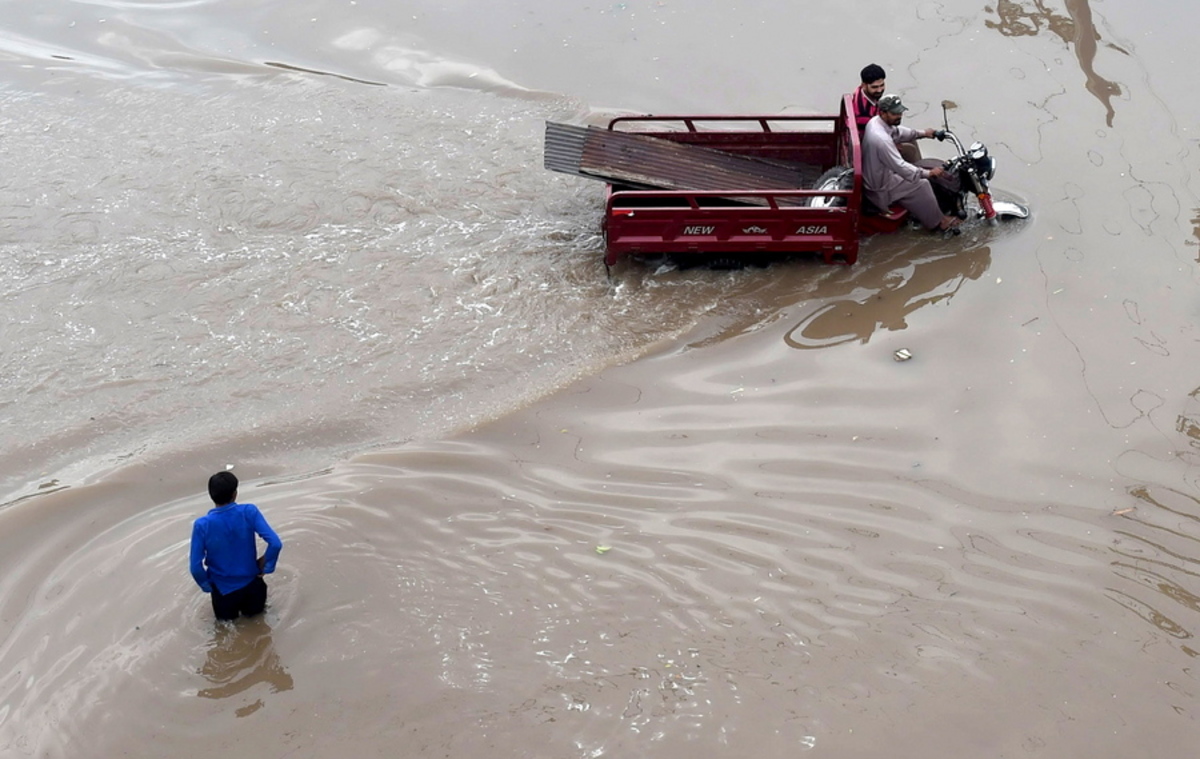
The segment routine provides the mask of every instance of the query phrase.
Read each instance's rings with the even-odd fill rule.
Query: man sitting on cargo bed
[[[877,113],[877,106],[879,98],[885,93],[886,77],[884,69],[879,65],[872,63],[862,69],[860,76],[862,84],[851,94],[851,101],[853,106],[855,121],[861,135],[867,124]]]
[[[960,223],[959,219],[944,215],[939,206],[930,181],[940,181],[950,189],[957,191],[955,178],[947,176],[939,161],[933,160],[921,162],[928,165],[915,165],[903,160],[897,145],[935,136],[933,128],[920,131],[901,125],[902,115],[906,108],[897,94],[886,94],[878,100],[878,114],[867,123],[863,143],[863,177],[866,199],[885,212],[892,204],[899,204],[910,212],[925,228],[946,230],[955,227]]]
[[[872,63],[862,69],[860,73],[861,84],[850,96],[855,119],[861,142],[866,125],[878,112],[878,102],[885,92],[886,80],[885,70],[877,64]],[[898,146],[902,157],[912,164],[922,159],[921,149],[914,143],[908,142]]]

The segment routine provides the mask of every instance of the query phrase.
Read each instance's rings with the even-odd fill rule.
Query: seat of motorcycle
[[[893,222],[897,222],[901,221],[907,216],[908,212],[905,208],[897,204],[892,206],[885,212],[864,196],[862,204],[862,210],[865,215],[879,216],[888,221]]]

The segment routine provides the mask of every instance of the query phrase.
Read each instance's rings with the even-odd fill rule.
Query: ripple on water
[[[73,102],[48,95],[20,102],[28,117],[6,131],[15,173],[28,179],[0,188],[12,234],[0,259],[1,300],[10,328],[2,369],[23,402],[10,410],[30,443],[8,440],[0,455],[21,460],[4,470],[97,469],[153,438],[158,449],[188,450],[193,440],[226,438],[222,423],[198,409],[220,403],[247,428],[298,440],[313,451],[440,435],[516,407],[603,365],[633,356],[695,321],[721,291],[740,286],[735,278],[630,278],[615,288],[604,278],[596,224],[601,186],[535,169],[543,120],[577,114],[577,103],[513,101],[462,91],[418,92],[320,86],[310,80],[281,80],[271,85],[192,93],[96,86],[86,120]],[[108,136],[125,129],[129,112],[139,113],[138,139],[113,144]],[[680,287],[702,297],[681,302],[671,296]],[[445,128],[459,120],[475,123],[471,130]],[[54,141],[45,142],[45,123],[56,124]]]

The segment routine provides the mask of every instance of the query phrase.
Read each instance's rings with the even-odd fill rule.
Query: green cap
[[[909,109],[903,104],[899,95],[893,94],[885,94],[879,100],[877,106],[878,111],[890,113],[901,113]]]

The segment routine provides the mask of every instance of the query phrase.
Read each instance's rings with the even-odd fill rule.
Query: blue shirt
[[[261,536],[267,543],[261,575],[273,573],[283,544],[255,505],[232,503],[211,509],[206,515],[195,520],[191,539],[190,568],[192,576],[204,592],[211,592],[213,585],[223,595],[245,587],[261,573],[257,564],[257,548],[255,535]]]

